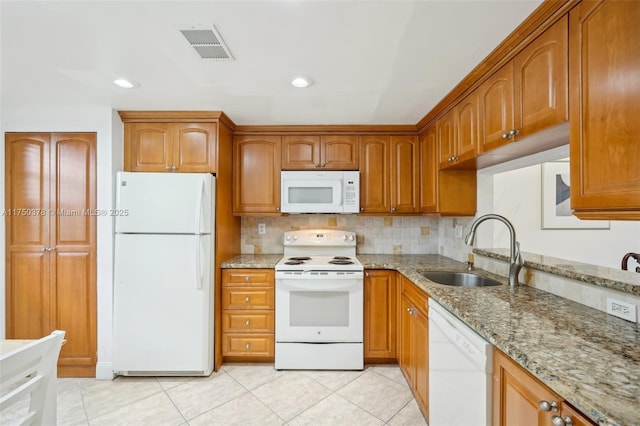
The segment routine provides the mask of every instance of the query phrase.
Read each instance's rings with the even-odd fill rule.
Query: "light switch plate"
[[[637,322],[637,308],[635,305],[610,298],[607,298],[607,313],[632,322]]]
[[[461,239],[463,236],[463,226],[461,225],[456,225],[455,228],[455,237]]]
[[[258,234],[261,235],[265,235],[266,233],[266,224],[264,223],[259,223],[258,226]]]

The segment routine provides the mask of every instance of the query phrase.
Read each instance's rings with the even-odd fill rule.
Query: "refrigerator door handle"
[[[202,202],[203,204],[203,197],[205,189],[205,183],[203,178],[200,183],[199,188],[196,199],[195,223],[195,233],[200,235],[201,229],[201,215],[203,207]]]
[[[195,274],[196,281],[196,289],[202,289],[202,279],[203,281],[201,262],[201,257],[200,238],[195,238],[196,244],[195,262],[196,271],[195,269],[196,275]]]

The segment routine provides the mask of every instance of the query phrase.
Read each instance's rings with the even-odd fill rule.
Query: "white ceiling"
[[[0,6],[1,34],[1,109],[37,106],[108,106],[118,109],[173,110],[223,110],[238,124],[415,124],[540,4],[542,0],[462,1],[311,1],[297,0],[275,1],[1,1]],[[215,24],[236,61],[224,62],[201,59],[177,30],[185,26]],[[295,74],[309,75],[316,84],[306,89],[295,89],[288,83]],[[117,88],[111,82],[121,76],[141,83],[134,91]]]

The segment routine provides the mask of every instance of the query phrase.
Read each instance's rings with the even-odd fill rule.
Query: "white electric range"
[[[276,284],[275,369],[363,370],[363,267],[356,257],[356,236],[353,231],[317,230],[288,231],[284,235],[284,257],[276,264],[275,271]]]

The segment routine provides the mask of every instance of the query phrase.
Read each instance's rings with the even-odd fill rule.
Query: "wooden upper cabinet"
[[[438,152],[437,126],[434,124],[423,133],[420,138],[420,163],[419,167],[420,179],[420,212],[425,213],[436,213],[438,210]]]
[[[640,220],[640,54],[640,1],[583,1],[569,13],[570,73],[570,122],[571,204],[575,215],[582,219]]]
[[[170,123],[125,123],[125,170],[130,171],[157,172],[164,172],[171,168],[173,159],[172,126]]]
[[[233,209],[233,214],[259,214],[280,213],[280,201],[281,141],[281,136],[255,135],[248,136],[235,136],[233,142],[233,172],[234,176]]]
[[[354,135],[313,135],[291,136],[283,136],[282,147],[282,170],[304,170],[311,169],[334,170],[358,170],[358,158],[359,154],[358,145],[358,137]]]
[[[330,170],[358,170],[359,166],[359,148],[357,135],[328,135],[326,136],[321,136],[321,164],[323,169]]]
[[[437,213],[443,216],[475,216],[477,201],[477,192],[476,185],[477,179],[475,170],[439,169],[437,124],[434,124],[422,133],[420,140],[420,213]]]
[[[389,150],[390,140],[389,136],[367,135],[360,138],[360,211],[364,213],[386,213],[391,211],[389,190],[390,180],[390,159]]]
[[[513,63],[509,62],[482,84],[479,91],[480,101],[481,120],[483,125],[482,147],[480,151],[485,152],[506,144],[510,142],[510,136],[505,137],[514,127],[513,68]]]
[[[320,153],[320,136],[284,136],[282,142],[282,170],[294,170],[317,169],[321,166]]]
[[[217,163],[216,155],[217,151],[216,141],[217,131],[217,123],[175,123],[173,126],[173,164],[179,172],[215,172]]]
[[[479,87],[482,131],[480,152],[486,152],[515,141],[523,139],[533,134],[561,123],[567,120],[568,65],[567,20],[566,15],[535,39]]]
[[[568,19],[566,15],[538,37],[513,59],[514,76],[515,120],[515,128],[518,132],[516,139],[521,139],[568,120],[568,105],[567,101],[568,83]]]
[[[475,168],[475,164],[472,160],[477,156],[480,139],[479,108],[478,93],[472,92],[439,120],[438,121],[438,135],[440,150],[440,157],[439,168]]]
[[[129,171],[150,172],[165,172],[169,171],[184,172],[216,172],[217,132],[217,123],[183,123],[153,122],[149,123],[133,122],[125,122],[125,170]]]
[[[416,136],[391,136],[390,141],[391,167],[391,212],[398,213],[413,213],[419,211],[419,144]]]

